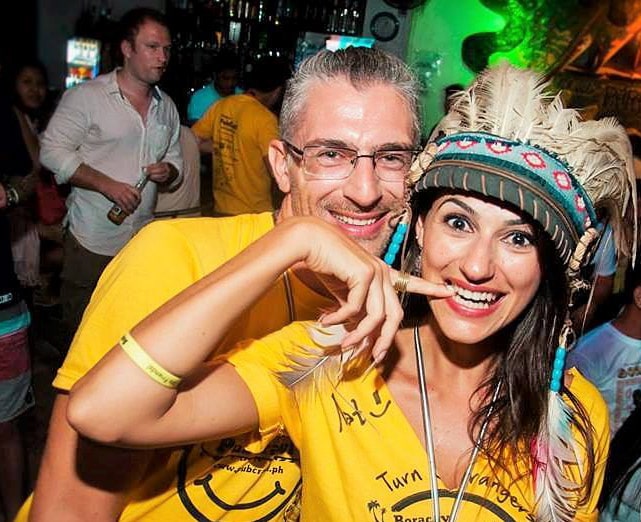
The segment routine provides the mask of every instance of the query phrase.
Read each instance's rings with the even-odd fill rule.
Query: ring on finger
[[[410,279],[409,273],[404,271],[399,272],[396,280],[393,285],[394,290],[399,294],[403,294],[407,291],[407,287]]]

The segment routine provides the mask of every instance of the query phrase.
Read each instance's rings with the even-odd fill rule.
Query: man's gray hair
[[[412,115],[413,139],[417,145],[421,132],[419,110],[419,83],[410,68],[400,59],[395,56],[376,49],[360,47],[349,47],[335,52],[323,50],[303,61],[291,79],[288,81],[280,115],[280,134],[283,139],[291,140],[301,122],[310,89],[318,81],[330,82],[336,79],[346,79],[358,90],[381,84],[393,87],[405,102]]]

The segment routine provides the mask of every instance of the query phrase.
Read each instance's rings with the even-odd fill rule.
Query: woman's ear
[[[271,167],[272,173],[280,191],[286,194],[290,192],[291,188],[290,176],[288,162],[286,146],[281,140],[271,140],[268,151],[268,159]]]
[[[422,250],[423,247],[424,222],[427,214],[419,214],[416,221],[415,230],[416,239],[417,243]]]

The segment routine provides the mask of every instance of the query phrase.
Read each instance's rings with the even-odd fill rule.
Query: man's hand
[[[103,185],[101,191],[103,195],[116,204],[128,215],[132,214],[140,204],[141,198],[139,191],[134,187],[126,183],[120,182],[110,178],[106,178],[103,182]]]
[[[158,184],[169,184],[178,177],[178,172],[175,166],[168,162],[160,162],[158,163],[150,164],[145,168],[145,172],[150,180]]]
[[[7,207],[8,202],[6,190],[2,184],[0,184],[0,209],[3,209]]]
[[[393,342],[394,336],[403,317],[403,312],[394,286],[400,275],[331,225],[317,218],[309,217],[298,217],[284,220],[264,241],[275,237],[285,251],[291,245],[292,252],[300,252],[300,258],[310,270],[314,272],[337,300],[337,310],[327,311],[321,319],[321,323],[326,326],[348,323],[352,327],[341,343],[343,348],[358,345],[369,337],[375,342],[368,341],[374,360],[380,362]],[[406,281],[406,291],[434,298],[450,297],[454,293],[451,288],[409,275]],[[278,238],[280,230],[285,235],[283,239]]]

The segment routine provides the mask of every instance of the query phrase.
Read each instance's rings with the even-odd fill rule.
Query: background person
[[[483,73],[440,124],[446,136],[429,147],[411,171],[417,181],[416,264],[407,260],[422,278],[398,275],[323,222],[304,217],[284,222],[225,265],[185,291],[137,325],[72,390],[67,412],[71,423],[84,434],[106,443],[131,446],[168,445],[251,430],[274,435],[286,428],[300,450],[303,477],[302,520],[377,520],[388,511],[405,519],[424,517],[431,493],[434,520],[439,520],[438,505],[450,521],[457,517],[453,496],[460,500],[460,519],[594,520],[609,441],[606,408],[596,389],[574,370],[563,372],[567,338],[571,333],[569,289],[586,259],[587,246],[597,237],[595,208],[612,203],[613,195],[601,191],[605,171],[618,208],[612,211],[629,216],[631,154],[624,129],[610,121],[580,123],[577,111],[561,109],[560,99],[542,95],[548,86],[537,74],[504,66]],[[230,355],[230,364],[202,364],[237,316],[289,267],[302,261],[331,285],[340,304],[317,323],[295,324]],[[304,172],[327,180],[351,165],[336,144],[327,144],[320,155],[303,154]],[[421,294],[410,323],[396,331],[402,315],[394,289]],[[375,158],[379,174],[385,176],[400,157],[390,151]],[[151,373],[133,357],[150,357]],[[551,131],[551,121],[572,122]],[[351,318],[348,330],[337,326]],[[181,332],[171,328],[180,321]]]
[[[102,271],[112,258],[140,228],[151,220],[156,197],[156,184],[169,185],[177,180],[181,165],[179,138],[180,124],[177,110],[171,99],[156,86],[167,66],[171,41],[167,24],[162,14],[152,9],[138,8],[125,13],[120,22],[120,47],[123,57],[122,67],[65,92],[47,127],[42,140],[40,157],[42,164],[54,172],[58,183],[71,183],[71,191],[68,201],[67,229],[64,241],[64,263],[62,274],[61,300],[64,319],[71,335],[75,332],[91,294]],[[113,223],[106,216],[115,203],[128,216],[120,226]],[[134,187],[144,174],[152,181],[141,193]]]
[[[608,406],[611,432],[614,435],[634,409],[633,393],[637,390],[641,390],[641,266],[638,264],[627,272],[624,290],[624,307],[616,318],[593,329],[578,340],[576,347],[569,355],[569,362],[600,390]]]
[[[198,141],[188,126],[181,125],[180,134],[180,145],[183,162],[183,179],[179,185],[166,189],[162,189],[158,191],[154,214],[154,218],[179,217],[197,217],[201,215],[200,200],[201,188],[200,169],[201,165]]]
[[[8,75],[8,81],[13,97],[13,107],[19,122],[23,141],[31,159],[32,168],[31,173],[34,196],[28,208],[24,208],[18,220],[21,224],[20,230],[29,237],[33,238],[27,277],[22,279],[30,280],[36,287],[33,294],[34,303],[40,305],[50,305],[58,302],[59,294],[59,278],[62,265],[62,221],[66,213],[65,199],[68,192],[68,186],[61,187],[56,184],[51,172],[42,168],[39,159],[39,144],[40,134],[45,128],[52,108],[48,95],[48,76],[44,65],[37,60],[27,59],[12,67]]]
[[[288,66],[283,61],[264,58],[254,65],[245,82],[246,88],[244,93],[224,98],[210,108],[201,119],[191,127],[198,139],[201,152],[212,154],[214,213],[218,215],[234,215],[275,210],[273,181],[270,164],[267,157],[270,142],[278,137],[278,120],[275,112],[280,105],[285,83],[290,74]]]
[[[7,100],[0,99],[0,164],[4,173],[0,178],[0,470],[0,512],[8,521],[13,519],[24,497],[24,472],[25,456],[23,438],[18,425],[19,417],[35,404],[31,381],[31,371],[28,333],[31,317],[24,299],[24,290],[15,271],[11,245],[11,211],[28,203],[31,192],[25,179],[31,175],[32,163],[22,138],[20,125],[13,108]],[[14,176],[5,176],[6,171]]]
[[[33,499],[25,504],[17,521],[81,520],[108,521],[209,519],[242,522],[269,517],[273,520],[294,520],[300,487],[299,456],[289,440],[280,436],[256,456],[256,440],[251,436],[208,441],[171,450],[132,451],[95,444],[81,436],[67,423],[68,389],[103,357],[120,335],[173,296],[223,264],[268,231],[296,216],[313,215],[357,241],[368,251],[379,256],[385,250],[406,203],[405,177],[410,164],[392,178],[380,176],[371,159],[360,159],[342,176],[327,181],[306,175],[302,159],[278,139],[270,144],[269,157],[277,181],[285,196],[279,212],[222,219],[180,219],[153,223],[143,229],[112,262],[102,277],[65,362],[54,382],[57,393],[44,456]],[[399,148],[410,158],[419,140],[418,82],[407,66],[399,58],[374,49],[350,48],[333,53],[325,50],[305,61],[289,82],[282,109],[281,135],[301,147],[321,143],[342,144],[350,154],[375,153],[385,157],[388,147]],[[311,319],[333,303],[323,283],[301,265],[285,272],[262,297],[239,317],[215,351],[224,354],[239,340],[260,337],[296,319]]]
[[[189,101],[187,112],[187,119],[190,125],[199,120],[214,103],[222,98],[235,94],[239,94],[243,91],[238,88],[238,84],[239,76],[238,72],[239,66],[237,57],[230,53],[223,53],[216,57],[213,79],[209,84],[194,92]]]

